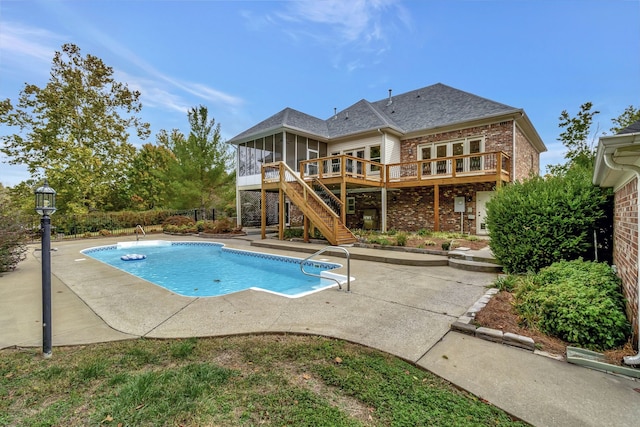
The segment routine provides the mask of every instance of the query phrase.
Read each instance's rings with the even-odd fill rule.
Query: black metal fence
[[[66,215],[52,214],[51,219],[51,232],[54,239],[72,238],[132,234],[136,233],[137,225],[141,226],[145,232],[161,231],[164,220],[172,216],[180,215],[189,217],[195,221],[220,219],[225,216],[222,212],[211,209],[190,209],[186,210],[169,210],[136,212],[94,213],[82,215]],[[32,230],[34,239],[40,239],[40,217],[36,215],[20,219],[27,229]]]

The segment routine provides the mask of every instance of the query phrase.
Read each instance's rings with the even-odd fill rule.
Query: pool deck
[[[355,248],[348,249],[360,259],[351,259],[351,292],[330,289],[299,298],[287,298],[263,292],[250,290],[219,297],[182,297],[83,255],[79,250],[132,239],[128,238],[52,242],[52,325],[54,346],[75,345],[145,337],[158,338],[204,337],[256,333],[298,333],[328,336],[363,344],[395,355],[433,372],[535,426],[637,426],[640,414],[640,382],[558,361],[523,350],[449,331],[449,326],[481,297],[497,274],[459,270],[444,266],[423,266],[426,261],[442,262],[439,256]],[[38,247],[34,245],[16,271],[0,276],[0,348],[42,346],[41,305],[41,271]],[[256,235],[242,239],[219,240],[228,247],[305,258],[310,248],[321,249],[322,245],[289,242],[269,241],[269,247],[250,246]],[[157,239],[204,241],[200,238],[158,235]],[[345,264],[344,257],[322,254],[319,259]],[[335,272],[346,275],[346,265]]]

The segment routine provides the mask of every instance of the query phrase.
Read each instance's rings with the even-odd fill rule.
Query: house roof
[[[621,130],[617,133],[618,135],[632,133],[636,133],[640,132],[640,120],[638,120],[627,127]]]
[[[614,135],[600,137],[597,148],[593,178],[593,184],[603,187],[617,187],[625,183],[637,173],[640,173],[640,120],[639,120]]]
[[[363,99],[324,120],[287,108],[234,137],[227,142],[238,144],[279,129],[290,129],[317,136],[320,139],[336,139],[380,129],[390,129],[402,135],[505,115],[518,115],[525,118],[527,131],[533,131],[540,152],[547,149],[524,114],[523,110],[493,101],[438,83],[433,85],[401,94],[395,95],[373,102]]]

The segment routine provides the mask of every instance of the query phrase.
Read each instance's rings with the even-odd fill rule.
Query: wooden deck
[[[400,188],[441,185],[452,185],[470,183],[495,182],[497,186],[511,180],[511,158],[503,152],[488,152],[467,155],[424,160],[392,164],[383,164],[347,155],[332,156],[304,161],[300,162],[300,177],[305,180],[317,179],[327,186],[332,186],[342,184],[372,187]],[[268,184],[268,180],[263,180],[263,184]]]

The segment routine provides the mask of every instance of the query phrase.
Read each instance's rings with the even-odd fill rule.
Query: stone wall
[[[623,292],[627,302],[626,310],[628,319],[632,321],[635,337],[639,333],[637,320],[638,316],[637,306],[638,296],[637,282],[638,278],[638,267],[637,262],[638,258],[638,210],[638,184],[637,179],[633,179],[616,192],[614,210],[614,246],[613,259],[618,271],[618,275],[623,281]]]

